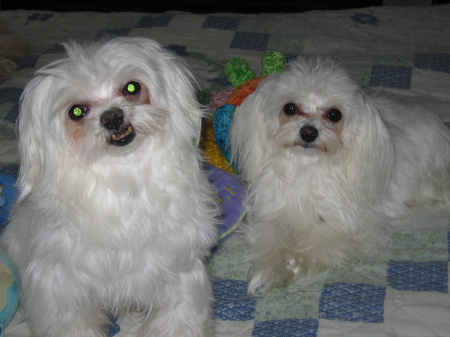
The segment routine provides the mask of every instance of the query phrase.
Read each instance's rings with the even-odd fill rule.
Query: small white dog
[[[230,140],[234,161],[239,164],[240,173],[248,184],[246,239],[250,247],[246,258],[254,264],[249,272],[248,292],[252,295],[260,294],[272,288],[290,284],[294,277],[307,277],[341,264],[350,258],[363,256],[388,242],[388,219],[404,213],[407,203],[436,199],[448,203],[450,190],[450,131],[435,114],[418,106],[379,95],[371,97],[364,93],[345,71],[328,59],[313,59],[309,60],[301,59],[289,65],[285,72],[265,78],[256,90],[236,110],[230,134]]]
[[[203,113],[196,100],[192,76],[183,62],[152,40],[141,38],[117,38],[85,46],[74,43],[66,45],[69,57],[55,62],[41,69],[27,86],[21,100],[19,123],[20,150],[22,163],[19,179],[19,196],[2,242],[20,272],[26,315],[35,336],[56,337],[93,337],[106,336],[105,326],[110,324],[109,315],[119,315],[128,310],[139,311],[147,315],[138,336],[210,336],[212,289],[204,261],[215,241],[217,210],[214,191],[202,169],[202,159],[197,147]]]

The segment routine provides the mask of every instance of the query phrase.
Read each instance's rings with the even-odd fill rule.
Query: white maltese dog
[[[289,285],[295,277],[307,278],[355,257],[372,252],[388,242],[389,232],[387,225],[392,217],[403,214],[408,203],[439,200],[448,203],[450,191],[450,131],[435,114],[418,106],[379,95],[369,96],[360,89],[347,73],[330,60],[320,59],[300,60],[289,65],[285,72],[265,78],[254,93],[250,95],[236,111],[230,133],[230,143],[234,160],[248,186],[246,239],[250,249],[246,257],[253,265],[249,272],[248,293],[257,295],[275,287]]]
[[[66,45],[68,58],[56,61],[40,70],[26,88],[22,97],[19,121],[19,147],[22,163],[18,184],[19,195],[3,240],[8,253],[19,269],[26,315],[35,336],[56,337],[105,337],[110,315],[119,315],[127,311],[139,311],[146,315],[138,336],[210,336],[212,289],[204,261],[215,241],[217,210],[214,191],[202,169],[202,159],[197,147],[203,113],[196,100],[192,76],[183,62],[152,40],[141,38],[118,38],[85,46],[74,43]]]

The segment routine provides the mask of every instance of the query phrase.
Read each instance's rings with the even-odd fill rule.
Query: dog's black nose
[[[300,133],[301,139],[308,143],[314,142],[316,138],[317,138],[319,133],[317,129],[314,127],[310,125],[305,125],[307,126],[303,126],[300,130]]]
[[[100,120],[101,124],[108,130],[119,130],[123,122],[124,116],[124,114],[122,110],[118,108],[113,108],[106,111],[101,115]]]

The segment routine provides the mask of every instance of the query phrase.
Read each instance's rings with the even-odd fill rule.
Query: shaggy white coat
[[[319,58],[292,62],[284,72],[265,78],[254,93],[247,97],[235,113],[230,134],[230,142],[234,161],[239,164],[239,171],[248,186],[246,239],[249,247],[246,259],[253,264],[248,276],[248,292],[252,295],[260,294],[272,288],[290,284],[294,277],[307,277],[341,264],[351,258],[374,252],[388,242],[390,218],[403,215],[407,204],[440,201],[448,204],[450,196],[450,131],[433,112],[393,97],[366,94],[345,71],[330,60]],[[317,130],[317,138],[309,143],[301,138],[301,128],[308,125]],[[341,120],[333,121],[326,116],[333,109],[341,112]],[[284,111],[286,104],[298,110],[294,115],[287,115]]]
[[[197,150],[203,113],[196,101],[192,75],[180,59],[165,50],[156,41],[140,38],[118,38],[85,46],[74,43],[65,46],[70,57],[56,61],[40,70],[26,88],[21,100],[19,123],[20,149],[22,164],[18,182],[19,194],[8,228],[2,239],[2,244],[20,272],[25,312],[34,336],[51,337],[106,337],[105,326],[110,323],[109,315],[117,315],[130,310],[143,312],[147,317],[138,336],[209,336],[211,332],[211,285],[204,261],[215,241],[217,208],[214,203],[215,195],[201,166],[201,156]],[[117,108],[123,111],[123,123],[129,124],[136,137],[123,146],[115,146],[112,137],[128,139],[123,129],[114,135],[101,124],[103,112]],[[75,121],[69,118],[69,111],[74,104],[86,107],[85,117]],[[141,90],[135,94],[124,94],[124,89],[130,81],[139,83]]]

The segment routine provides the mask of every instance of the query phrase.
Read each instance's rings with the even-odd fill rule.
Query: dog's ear
[[[41,176],[45,167],[44,163],[45,159],[43,139],[42,135],[47,131],[42,129],[42,123],[37,120],[37,111],[39,103],[35,101],[41,97],[45,97],[47,94],[43,92],[42,81],[38,78],[34,78],[26,87],[24,92],[21,97],[20,104],[18,124],[19,152],[21,161],[20,172],[18,181],[20,193],[19,199],[25,197],[32,189]]]
[[[361,91],[359,95],[360,102],[354,107],[360,111],[354,111],[358,115],[358,124],[355,128],[355,134],[352,140],[347,144],[347,156],[345,160],[346,165],[345,170],[349,183],[354,182],[367,194],[365,197],[370,198],[374,195],[382,195],[387,191],[381,190],[391,185],[388,183],[380,183],[383,181],[392,181],[391,177],[395,163],[395,153],[393,140],[381,116],[380,107],[367,95]]]
[[[49,175],[53,175],[55,166],[58,162],[58,158],[61,154],[58,149],[65,150],[63,145],[66,141],[63,137],[63,125],[59,115],[54,116],[56,103],[54,98],[53,90],[58,87],[58,83],[54,83],[51,76],[38,73],[27,85],[21,97],[20,102],[18,125],[19,151],[21,163],[18,182],[20,192],[19,199],[25,197],[32,189],[37,187],[42,181],[44,174]],[[41,185],[45,185],[44,181]]]
[[[199,142],[200,137],[202,118],[206,115],[206,111],[202,110],[197,99],[197,94],[199,90],[199,86],[196,81],[186,62],[180,57],[163,47],[158,43],[150,39],[142,38],[133,38],[122,41],[124,43],[129,43],[131,48],[136,49],[136,53],[146,58],[149,72],[157,78],[149,78],[149,87],[154,88],[159,87],[157,95],[162,95],[169,111],[175,114],[179,113],[175,118],[180,122],[176,124],[180,132],[184,133],[186,137],[192,138],[197,146]]]
[[[185,122],[188,123],[190,128],[193,132],[192,136],[197,146],[199,144],[201,131],[202,118],[206,116],[206,111],[201,109],[197,97],[197,92],[199,91],[199,87],[193,75],[184,61],[177,57],[168,58],[168,63],[164,65],[165,69],[164,73],[169,74],[166,85],[167,89],[169,92],[169,99],[173,99],[177,103],[187,119]]]
[[[231,146],[232,160],[233,164],[237,167],[240,174],[247,180],[251,180],[266,166],[265,164],[270,158],[272,153],[274,152],[271,131],[272,124],[277,121],[270,121],[271,115],[267,114],[267,110],[265,94],[257,90],[248,96],[236,109],[229,135],[229,146]]]

